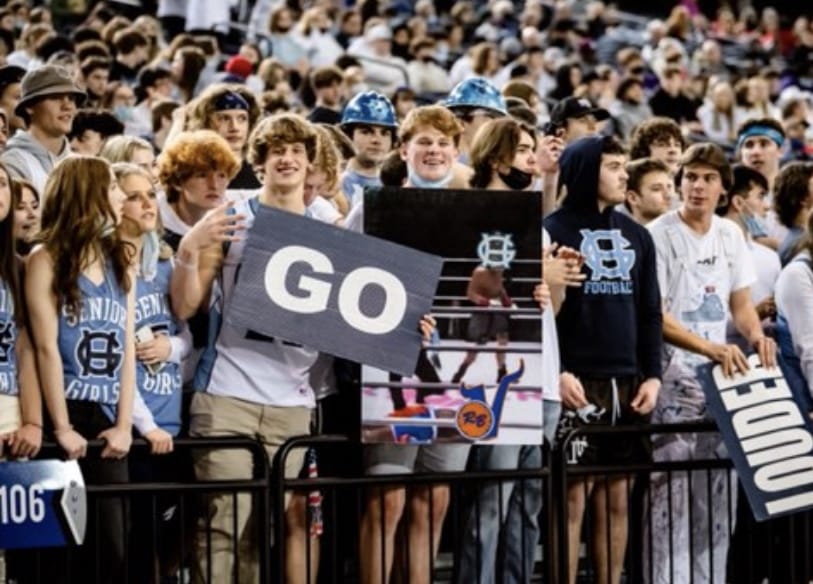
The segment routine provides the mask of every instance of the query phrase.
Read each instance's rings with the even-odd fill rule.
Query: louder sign
[[[429,313],[442,266],[441,258],[389,242],[322,223],[313,219],[259,206],[254,223],[249,232],[228,317],[231,324],[257,334],[307,346],[328,353],[406,375],[413,374],[421,344],[418,324],[423,314]]]
[[[723,377],[721,366],[709,364],[698,367],[709,408],[716,421],[750,503],[755,519],[762,521],[772,517],[789,514],[813,507],[813,423],[797,402],[780,368],[766,369],[760,365],[758,356],[750,355],[749,362],[751,368],[747,374],[729,378]]]

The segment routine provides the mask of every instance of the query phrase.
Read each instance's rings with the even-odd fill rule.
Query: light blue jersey
[[[182,383],[180,365],[176,362],[166,361],[158,372],[153,374],[144,363],[137,359],[136,364],[136,387],[159,427],[174,436],[180,432],[181,423]],[[169,289],[172,273],[172,263],[168,261],[159,261],[155,277],[149,282],[139,275],[137,282],[135,309],[135,330],[137,331],[146,326],[150,327],[155,335],[164,334],[171,337],[177,335],[179,331],[178,323],[172,314],[169,299]]]
[[[348,168],[343,174],[341,178],[341,189],[348,201],[350,208],[356,206],[359,202],[363,200],[364,187],[377,187],[382,185],[381,181],[379,177],[370,177],[362,175],[355,171]]]
[[[103,283],[96,285],[83,275],[78,276],[81,299],[81,308],[78,316],[71,313],[68,307],[63,305],[58,324],[58,346],[63,368],[65,391],[67,400],[90,401],[110,405],[118,404],[121,385],[121,374],[124,361],[127,313],[127,295],[113,278],[112,268],[108,266]]]
[[[0,279],[0,394],[14,396],[18,395],[16,346],[18,337],[18,331],[14,316],[15,305],[11,290],[7,283]]]

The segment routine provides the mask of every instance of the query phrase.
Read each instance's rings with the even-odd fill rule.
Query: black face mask
[[[508,173],[498,173],[498,175],[503,182],[512,190],[524,190],[530,186],[533,180],[533,175],[529,173],[520,170],[512,166]]]

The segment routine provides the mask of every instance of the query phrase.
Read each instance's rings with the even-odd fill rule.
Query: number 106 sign
[[[44,461],[0,462],[0,549],[49,547],[81,544],[85,534],[87,512],[85,486],[78,463],[74,461],[42,460]]]

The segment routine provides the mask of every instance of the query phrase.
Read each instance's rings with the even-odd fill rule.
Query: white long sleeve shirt
[[[792,339],[794,351],[799,359],[802,372],[807,380],[809,391],[813,384],[813,273],[806,261],[790,261],[782,271],[776,284],[776,291],[775,300],[778,312],[787,320]],[[810,259],[809,254],[805,251],[801,254]]]

